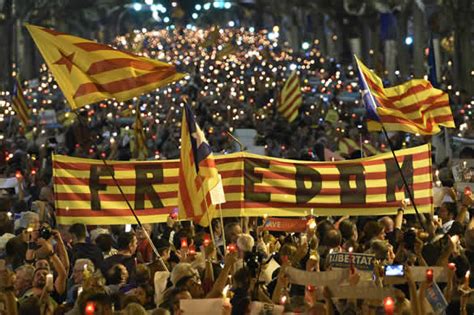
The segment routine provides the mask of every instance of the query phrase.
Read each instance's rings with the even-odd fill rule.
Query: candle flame
[[[230,288],[230,285],[229,284],[225,286],[222,292],[223,297],[226,298],[227,296],[227,294]]]

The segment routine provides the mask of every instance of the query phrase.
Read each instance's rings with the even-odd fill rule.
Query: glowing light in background
[[[138,12],[139,11],[142,9],[142,4],[138,3],[134,3],[133,6],[134,10]]]

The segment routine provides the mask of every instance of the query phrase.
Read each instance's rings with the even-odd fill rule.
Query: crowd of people
[[[449,158],[435,167],[442,170],[440,186],[448,187],[441,206],[432,214],[422,215],[422,223],[413,215],[404,215],[405,203],[394,215],[381,217],[310,217],[305,233],[265,232],[263,218],[226,218],[223,226],[218,219],[212,222],[212,230],[178,220],[171,214],[167,222],[137,226],[86,226],[79,223],[68,226],[56,224],[52,178],[51,152],[81,157],[126,160],[138,158],[133,130],[137,110],[144,122],[149,159],[179,159],[180,115],[183,102],[190,102],[214,152],[225,154],[238,149],[227,133],[244,127],[257,130],[256,144],[265,146],[266,155],[284,158],[323,161],[328,159],[327,152],[335,159],[347,159],[376,154],[387,149],[385,139],[376,133],[369,133],[366,128],[356,72],[352,65],[342,65],[320,53],[317,40],[304,52],[294,52],[278,40],[278,29],[257,32],[243,29],[190,29],[168,31],[137,32],[116,38],[115,46],[174,64],[189,76],[181,81],[126,102],[107,100],[71,113],[51,74],[43,67],[41,77],[24,83],[25,97],[32,115],[27,125],[20,124],[13,114],[7,93],[3,93],[0,121],[3,126],[1,167],[6,178],[15,177],[19,184],[15,191],[3,190],[0,196],[0,250],[3,258],[0,262],[0,299],[7,314],[181,314],[180,301],[186,299],[219,298],[230,298],[216,314],[247,314],[253,300],[283,306],[287,312],[317,314],[379,314],[384,307],[383,299],[337,299],[337,286],[304,286],[292,284],[287,273],[290,267],[318,273],[333,270],[327,259],[330,254],[339,252],[370,253],[376,258],[368,283],[364,270],[352,270],[344,281],[354,287],[366,285],[393,288],[395,314],[437,314],[426,300],[426,291],[435,284],[429,279],[416,283],[411,273],[411,266],[440,266],[446,269],[447,281],[438,284],[448,304],[446,312],[450,314],[473,314],[469,299],[473,282],[468,272],[474,267],[474,220],[472,214],[472,196],[467,192],[461,196],[450,189],[454,182]],[[276,111],[279,90],[292,70],[298,71],[304,100],[297,119],[290,125]],[[448,132],[459,137],[473,138],[471,101],[450,87],[453,114],[459,129]],[[402,285],[391,286],[384,281],[383,265],[406,265]],[[396,148],[416,145],[431,140],[420,136],[393,133]],[[44,114],[48,109],[57,112],[56,123]],[[472,148],[462,151],[462,158],[473,158]],[[270,271],[269,261],[275,262],[279,267]],[[448,73],[443,86],[450,85]]]

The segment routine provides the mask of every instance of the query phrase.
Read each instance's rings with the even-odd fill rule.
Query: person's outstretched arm
[[[237,253],[228,253],[225,258],[225,262],[224,266],[216,280],[211,290],[206,296],[206,298],[215,298],[222,297],[222,292],[227,282],[228,278],[228,276],[232,267],[235,263],[237,259]]]

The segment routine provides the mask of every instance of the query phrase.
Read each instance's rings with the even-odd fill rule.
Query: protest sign
[[[286,270],[286,273],[290,283],[300,285],[326,286],[337,284],[343,282],[349,276],[348,270],[336,270],[321,272],[311,272],[291,267]]]
[[[394,296],[393,289],[384,287],[378,287],[374,285],[370,286],[352,286],[348,285],[342,286],[337,286],[333,285],[329,287],[332,293],[333,298],[340,299],[366,299],[381,300],[388,296]]]
[[[265,303],[256,301],[252,301],[250,305],[250,315],[279,315],[283,314],[284,310],[284,306],[280,305]]]
[[[268,218],[264,223],[263,229],[270,231],[276,231],[297,232],[304,232],[306,229],[307,220],[299,219],[277,218]]]
[[[185,314],[202,315],[207,315],[212,314],[221,313],[224,308],[224,298],[216,298],[214,299],[182,299],[178,302],[180,302],[180,307],[181,311]]]
[[[11,177],[7,178],[0,178],[0,189],[4,189],[15,188],[18,186],[18,181],[16,177]]]
[[[342,252],[336,253],[330,253],[328,256],[328,260],[329,264],[333,267],[345,268],[349,268],[352,263],[355,268],[359,270],[373,270],[373,260],[375,257],[375,255],[371,254],[354,253]]]
[[[426,289],[425,296],[428,301],[430,304],[435,314],[438,315],[444,314],[445,311],[448,305],[448,302],[447,302],[443,293],[437,284],[434,282],[433,284]]]
[[[427,267],[421,266],[410,266],[413,281],[417,282],[421,282],[426,280],[426,271],[428,268],[433,270],[433,281],[438,283],[447,282],[447,273],[445,268],[443,267],[431,266]],[[405,277],[384,277],[384,283],[392,285],[393,284],[401,284],[406,283]]]
[[[215,162],[221,176],[226,202],[222,204],[223,217],[262,216],[302,217],[311,214],[311,208],[315,215],[380,215],[393,214],[400,205],[400,200],[406,198],[404,184],[390,152],[362,159],[330,162],[312,162],[273,158],[242,152],[215,157]],[[109,172],[113,173],[142,223],[165,222],[172,209],[177,207],[178,169],[179,162],[175,160],[145,161],[109,161],[107,170],[102,161],[53,155],[53,176],[58,224],[82,223],[89,224],[133,224],[135,220]],[[395,152],[413,195],[419,212],[428,213],[432,211],[432,191],[431,160],[429,144]],[[404,213],[415,213],[411,206]]]

